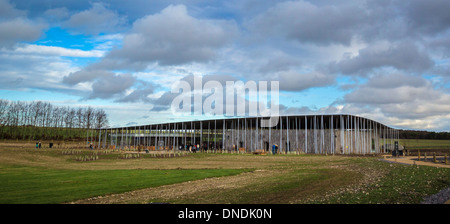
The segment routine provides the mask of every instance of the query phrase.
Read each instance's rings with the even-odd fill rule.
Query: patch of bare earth
[[[352,193],[363,192],[366,187],[370,185],[375,184],[380,181],[381,178],[387,174],[387,170],[381,171],[383,170],[374,169],[369,167],[353,166],[340,166],[335,168],[343,169],[348,171],[357,173],[361,176],[357,181],[351,184],[338,187],[334,189],[328,190],[325,194],[315,195],[311,195],[311,197],[299,198],[289,203],[308,203],[312,202],[317,203],[321,203],[325,202],[330,198],[335,197],[342,194],[348,193]]]

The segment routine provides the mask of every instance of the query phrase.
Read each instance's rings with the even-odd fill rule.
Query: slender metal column
[[[350,144],[354,144],[354,148],[352,145],[352,148],[351,153],[357,153],[360,147],[360,127],[359,118],[354,116],[353,123],[354,121],[353,125],[355,126],[354,132],[355,134],[355,143],[351,142],[350,143]],[[352,125],[351,123],[350,125]]]
[[[259,140],[258,131],[258,117],[256,117],[255,130],[255,150],[258,149],[258,138]]]
[[[250,141],[251,139],[250,146],[252,152],[254,148],[253,147],[253,134],[254,132],[252,122],[253,119],[251,119],[250,122]]]
[[[155,146],[155,150],[159,150],[160,133],[161,125],[158,124],[156,127],[156,131],[155,135],[156,133],[155,140],[156,138]]]
[[[240,126],[239,117],[237,120],[236,140],[236,150],[239,151],[240,143]]]
[[[247,131],[248,127],[247,120],[248,119],[244,118],[244,128],[245,126],[244,133],[244,137],[245,135],[244,140],[245,141],[244,144],[245,150],[246,152],[250,150],[247,148],[247,139],[248,139],[247,135]]]
[[[208,144],[207,142],[208,146],[207,144],[207,150],[211,149],[210,148],[210,121],[208,121]]]
[[[384,126],[383,129],[383,153],[386,153],[387,152],[386,141],[386,126]]]
[[[318,147],[317,146],[317,131],[316,126],[317,124],[316,115],[314,115],[313,120],[313,129],[314,127],[313,131],[314,137],[313,135],[314,139],[314,153],[317,154]]]
[[[123,137],[124,132],[123,131],[123,126],[121,129],[121,144],[120,142],[121,147],[119,148],[123,149],[124,144]]]
[[[282,128],[283,130],[282,126],[283,126],[282,116],[280,116],[280,124],[279,139],[279,149],[280,153],[281,153],[283,149],[282,140],[282,136],[283,138],[282,133]]]
[[[324,139],[324,126],[323,115],[321,115],[321,153],[323,154],[325,150]]]
[[[296,132],[296,150],[298,154],[299,146],[299,139],[298,130],[299,126],[298,122],[298,118],[296,115],[295,119],[295,123],[296,127],[295,126]]]
[[[217,147],[217,133],[216,118],[214,121],[214,128],[215,126],[214,133],[214,151],[216,151]]]
[[[366,152],[367,143],[366,140],[367,140],[366,133],[366,119],[362,118],[361,117],[362,123],[362,132],[361,132],[363,136],[362,135],[363,145],[361,152],[359,153],[362,153],[364,155]]]
[[[290,146],[289,131],[290,127],[289,124],[289,116],[286,116],[286,153],[289,152],[290,152]]]
[[[335,147],[334,126],[333,115],[329,116],[331,117],[330,120],[331,120],[330,123],[331,138],[330,140],[331,148],[331,152],[334,156],[335,152]]]
[[[191,145],[193,143],[194,146],[195,144],[195,126],[194,128],[193,123],[191,120],[191,132],[192,130],[191,135]],[[193,140],[192,138],[193,135]]]
[[[223,130],[222,137],[223,135],[222,140],[222,150],[225,149],[225,119],[223,119]]]
[[[176,150],[175,149],[175,145],[176,133],[175,134],[176,128],[176,123],[171,124],[173,125],[172,134],[173,135],[172,142],[172,151]]]
[[[269,151],[273,148],[272,147],[273,143],[271,133],[272,125],[269,125],[269,139],[268,137]]]
[[[351,146],[351,149],[349,153],[356,153],[359,149],[359,143],[360,143],[359,139],[360,135],[359,134],[359,125],[360,125],[358,121],[358,117],[354,116],[353,115],[353,119],[350,119],[349,124],[348,130],[351,132],[352,130],[352,126],[354,126],[355,139],[355,143],[350,139],[349,145]],[[351,134],[350,132],[350,136],[351,138]],[[353,120],[353,124],[352,122]]]
[[[115,144],[116,148],[119,148],[118,137],[118,128],[116,128],[115,133],[115,138],[116,136],[115,140]]]
[[[264,150],[263,143],[263,136],[264,138],[263,131],[263,127],[261,125],[261,119],[263,118],[260,118],[260,123],[259,127],[260,135],[260,149]]]
[[[307,123],[308,125],[307,121],[307,117],[305,114],[305,153],[308,153],[308,145],[307,141],[308,143],[308,138],[307,134],[308,132],[307,125],[308,127]]]
[[[349,150],[349,146],[348,148],[349,144],[349,132],[348,134],[350,127],[350,117],[351,116],[347,115],[347,119],[345,123],[346,123],[345,130],[345,153],[350,153]]]
[[[343,154],[344,148],[344,138],[343,133],[344,135],[344,130],[343,126],[344,124],[343,117],[342,115],[338,115],[340,116],[340,135],[341,145],[340,143],[341,150],[341,154]]]
[[[377,144],[379,140],[377,139],[379,138],[378,133],[378,128],[377,128],[378,126],[376,121],[373,121],[373,139],[374,145],[373,147],[374,153],[378,153],[378,144]]]

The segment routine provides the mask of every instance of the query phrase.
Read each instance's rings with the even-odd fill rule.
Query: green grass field
[[[75,160],[77,155],[64,154],[62,149],[36,149],[26,143],[19,145],[10,143],[0,145],[0,204],[50,204],[69,203],[79,200],[83,203],[90,203],[89,198],[102,196],[101,203],[147,203],[151,202],[184,203],[230,203],[235,204],[246,203],[268,204],[287,203],[315,203],[358,204],[385,203],[389,204],[402,203],[420,203],[425,196],[436,193],[450,184],[450,169],[444,168],[409,166],[388,163],[380,161],[380,157],[372,156],[361,157],[330,155],[270,155],[194,153],[181,157],[152,157],[148,153],[134,159],[121,159],[122,152],[100,153],[97,160],[85,162]],[[113,197],[107,195],[123,193],[127,196]],[[81,149],[82,154],[90,155],[92,151]],[[130,195],[124,193],[131,191],[140,192]]]
[[[199,179],[229,175],[234,175],[244,171],[242,170],[213,169],[205,170],[103,170],[59,170],[22,166],[8,166],[6,167],[1,167],[0,176],[1,185],[0,196],[0,203],[5,204],[54,204],[68,202],[74,200],[101,195],[124,192],[144,188],[153,187],[189,181]]]
[[[450,140],[442,140],[422,139],[400,139],[399,142],[400,144],[405,146],[407,148],[418,149],[422,148],[433,149],[450,149]]]

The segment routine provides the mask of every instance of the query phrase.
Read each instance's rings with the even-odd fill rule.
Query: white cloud
[[[386,116],[401,119],[410,120],[421,119],[426,120],[432,117],[444,117],[450,115],[450,94],[438,89],[434,88],[431,82],[423,78],[410,75],[401,74],[373,76],[367,83],[360,86],[354,91],[349,93],[344,96],[344,101],[346,104],[373,109],[377,109]],[[385,85],[381,84],[385,81]]]
[[[20,53],[28,54],[43,55],[57,56],[70,57],[100,57],[104,56],[105,52],[104,51],[96,50],[86,51],[78,49],[72,49],[60,47],[30,44],[27,44],[19,46],[13,50],[15,51],[13,52]]]

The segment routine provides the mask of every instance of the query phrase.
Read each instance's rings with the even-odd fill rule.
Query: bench
[[[257,149],[252,153],[254,154],[258,154],[265,155],[266,153],[267,152],[263,149]]]

